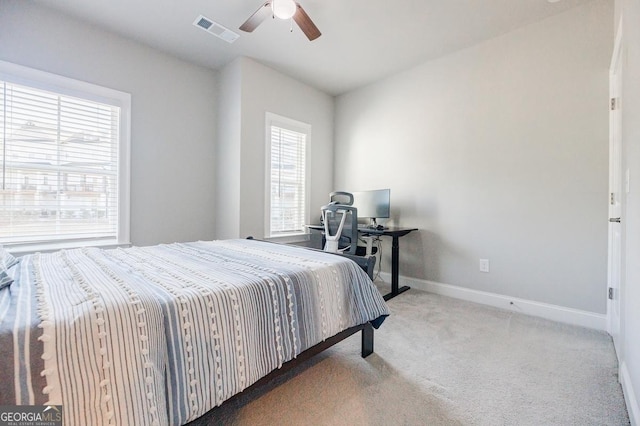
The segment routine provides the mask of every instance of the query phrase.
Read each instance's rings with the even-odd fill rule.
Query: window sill
[[[36,253],[37,252],[45,253],[52,252],[64,249],[70,249],[88,247],[95,247],[105,249],[121,247],[130,247],[132,243],[119,243],[114,240],[109,240],[105,241],[76,241],[36,244],[27,244],[5,245],[4,248],[14,255],[19,256]]]
[[[293,243],[306,242],[310,240],[310,234],[306,233],[302,233],[300,234],[296,234],[277,236],[265,237],[265,240],[268,241],[280,243]]]

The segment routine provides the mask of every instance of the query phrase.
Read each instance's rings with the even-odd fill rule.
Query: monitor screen
[[[353,202],[353,206],[357,208],[357,213],[358,217],[367,218],[390,218],[390,189],[381,189],[379,190],[371,190],[367,191],[353,192],[354,201]]]

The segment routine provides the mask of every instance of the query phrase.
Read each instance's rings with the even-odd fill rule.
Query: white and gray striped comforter
[[[382,298],[365,273],[354,263],[338,256],[295,247],[248,240],[230,240],[111,250],[81,249],[26,256],[10,271],[16,279],[11,286],[0,291],[0,405],[63,404],[65,425],[147,425],[184,424],[210,410],[308,348],[349,327],[372,321],[377,327],[389,312]]]

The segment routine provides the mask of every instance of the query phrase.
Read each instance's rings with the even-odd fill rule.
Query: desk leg
[[[384,300],[386,301],[410,289],[407,285],[399,288],[399,236],[393,236],[392,241],[392,286],[391,292],[383,296]]]

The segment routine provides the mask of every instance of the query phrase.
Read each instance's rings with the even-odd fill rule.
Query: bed
[[[384,301],[365,272],[349,259],[323,252],[253,240],[223,240],[107,250],[87,248],[23,256],[19,262],[5,261],[4,269],[5,281],[14,281],[0,290],[0,405],[63,405],[64,425],[182,425],[198,417],[296,359],[359,330],[372,336],[371,326],[377,328],[389,313]]]

